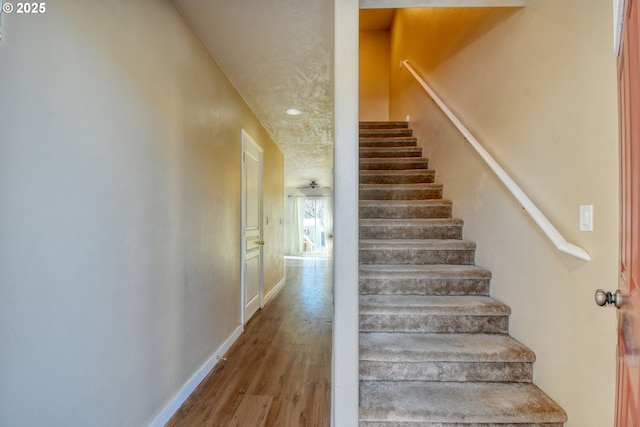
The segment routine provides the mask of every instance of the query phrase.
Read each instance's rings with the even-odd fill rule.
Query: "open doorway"
[[[287,204],[287,215],[285,235],[285,254],[289,256],[298,256],[330,258],[332,249],[332,201],[330,196],[319,196],[297,195],[288,197]]]
[[[324,197],[304,197],[304,217],[302,235],[303,233],[303,254],[308,255],[326,256],[327,240],[327,235],[324,220]]]

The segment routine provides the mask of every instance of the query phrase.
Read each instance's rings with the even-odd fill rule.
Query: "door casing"
[[[241,324],[245,325],[257,310],[264,306],[263,276],[263,246],[257,242],[263,241],[263,150],[251,136],[243,128],[242,133],[242,172],[241,235],[241,288]],[[247,166],[249,161],[257,156],[258,166],[258,177],[257,182],[251,182],[250,170]],[[247,294],[248,287],[252,287],[248,280],[257,280],[258,292],[255,301],[248,301]],[[252,203],[247,198],[251,192],[257,191],[257,200]],[[254,263],[257,256],[257,267],[253,266],[248,270],[248,261]],[[247,212],[256,208],[254,203],[257,202],[257,212]],[[252,226],[247,227],[247,221],[253,222]],[[253,303],[247,307],[249,302]],[[253,217],[257,214],[257,219]],[[254,267],[257,271],[252,270]]]
[[[616,427],[629,427],[640,425],[640,366],[638,361],[640,352],[640,235],[640,137],[640,51],[639,38],[640,12],[637,0],[626,0],[621,10],[622,26],[618,63],[618,70],[620,141],[620,255],[618,288],[622,296],[622,301],[618,315],[618,335],[616,392]]]

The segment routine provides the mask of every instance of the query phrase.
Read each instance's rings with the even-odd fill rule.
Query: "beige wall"
[[[282,153],[169,2],[146,1],[84,2],[62,0],[49,4],[45,15],[3,15],[0,48],[0,290],[0,425],[147,426],[190,378],[240,326],[240,223],[241,129],[246,129],[265,150],[265,212],[270,219],[282,219]],[[265,229],[265,282],[267,290],[282,277],[282,226],[274,220]]]
[[[359,121],[384,121],[389,119],[389,76],[390,34],[388,30],[362,30],[359,34]]]
[[[264,218],[263,239],[266,243],[263,248],[264,276],[264,295],[268,294],[284,277],[284,233],[285,213],[284,208],[285,204],[284,197],[284,155],[263,130],[261,140],[257,140],[265,149],[264,153],[263,212]]]
[[[406,71],[391,66],[390,118],[400,120],[410,113],[413,126],[445,189],[445,196],[454,199],[454,215],[465,219],[465,237],[478,242],[477,263],[493,270],[492,295],[512,306],[510,332],[536,352],[535,382],[562,405],[570,417],[566,427],[598,427],[612,425],[615,389],[615,310],[596,307],[592,298],[596,288],[616,289],[617,277],[618,225],[618,168],[615,58],[613,53],[611,3],[607,0],[532,0],[529,8],[517,10],[455,9],[400,10],[396,15],[391,38],[391,64],[408,59],[427,80],[567,239],[584,247],[592,255],[592,262],[585,263],[556,250],[506,190],[432,105]],[[592,233],[578,231],[578,210],[580,204],[594,204],[595,229]]]

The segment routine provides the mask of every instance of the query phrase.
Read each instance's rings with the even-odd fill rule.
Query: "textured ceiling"
[[[323,187],[332,186],[333,138],[333,0],[208,0],[173,0],[188,22],[283,151],[285,156],[285,187],[298,187],[315,178]],[[299,116],[290,116],[284,113],[288,107],[296,107],[304,113]]]
[[[315,178],[322,187],[332,187],[333,145],[333,54],[334,0],[172,0],[201,40],[282,150],[285,157],[285,187],[297,187],[305,185]],[[362,11],[360,16],[362,29],[384,29],[389,27],[395,7],[488,6],[520,6],[526,4],[528,0],[359,0],[361,9],[383,9]],[[284,111],[291,106],[304,111],[301,116],[287,116]]]

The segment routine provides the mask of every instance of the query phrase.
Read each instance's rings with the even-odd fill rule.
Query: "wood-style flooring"
[[[247,324],[244,332],[210,373],[166,425],[171,427],[200,426],[227,427],[322,427],[330,425],[331,377],[331,342],[333,309],[332,304],[330,262],[325,260],[304,259],[285,259],[286,277],[282,290]]]

